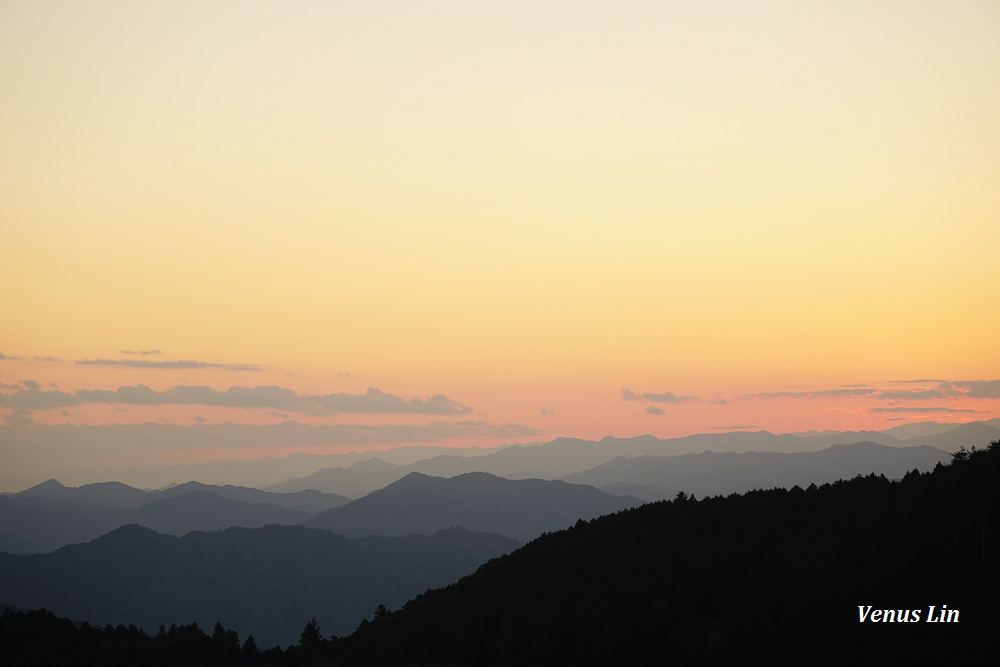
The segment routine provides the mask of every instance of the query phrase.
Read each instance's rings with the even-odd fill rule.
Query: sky
[[[0,465],[10,480],[44,479],[64,461],[104,468],[125,459],[137,465],[350,451],[410,444],[485,447],[566,437],[676,436],[724,430],[878,430],[913,421],[965,422],[1000,417],[1000,275],[994,263],[1000,236],[1000,5],[991,0],[505,2],[174,2],[5,0],[0,8]],[[239,439],[193,436],[225,423],[245,426]],[[95,445],[91,427],[116,435],[116,449]],[[142,425],[171,427],[171,437],[137,437]]]

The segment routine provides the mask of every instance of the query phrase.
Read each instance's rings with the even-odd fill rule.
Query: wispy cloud
[[[122,386],[115,390],[80,389],[72,394],[61,391],[47,391],[40,389],[37,383],[24,381],[15,393],[0,393],[0,406],[24,410],[49,409],[96,403],[131,405],[192,405],[247,408],[263,408],[318,416],[344,413],[359,414],[396,414],[461,415],[470,413],[472,408],[441,394],[425,397],[404,398],[372,387],[362,394],[343,393],[319,395],[299,394],[290,389],[276,386],[232,387],[223,391],[205,386],[178,386],[158,392],[145,385]]]
[[[646,413],[652,415],[661,415],[666,414],[664,410],[655,406],[648,406],[644,409]]]
[[[951,381],[935,380],[913,380],[888,383],[884,385],[917,384],[924,385],[916,389],[901,389],[894,386],[865,385],[845,388],[803,391],[769,392],[744,395],[744,399],[810,399],[833,398],[868,398],[874,400],[915,401],[962,398],[1000,398],[1000,380]]]
[[[35,419],[30,416],[30,411],[18,409],[10,413],[6,414],[2,417],[9,425],[16,426],[31,426],[37,423]]]
[[[974,381],[966,381],[944,382],[940,384],[944,387],[958,391],[971,398],[1000,398],[1000,379],[985,381],[980,380]]]
[[[653,392],[647,392],[640,394],[635,393],[628,389],[621,389],[621,396],[623,401],[647,401],[657,403],[676,403],[699,400],[697,397],[685,395],[677,395],[671,392],[663,392],[659,393]]]
[[[750,394],[745,396],[745,398],[761,398],[770,399],[777,398],[800,399],[828,398],[833,397],[849,397],[870,396],[876,391],[868,387],[863,388],[845,389],[818,390],[814,391],[788,392],[774,392]]]
[[[0,352],[0,361],[5,360],[20,360],[21,358],[22,357],[16,355],[12,356],[7,355],[2,352]]]
[[[254,364],[235,363],[236,364],[190,360],[153,361],[144,359],[85,359],[74,362],[80,365],[90,365],[121,366],[146,369],[201,369],[205,368],[224,369],[235,371],[261,371],[261,366]]]
[[[82,401],[72,394],[60,391],[48,391],[37,388],[37,383],[33,383],[34,387],[20,389],[12,394],[0,393],[0,406],[11,408],[16,411],[24,411],[61,408],[79,405]]]
[[[161,350],[157,349],[152,350],[140,350],[136,351],[130,350],[119,350],[119,353],[129,355],[157,355],[162,354]]]
[[[980,413],[980,411],[969,409],[965,409],[941,407],[917,407],[912,407],[872,408],[868,411],[876,413]]]

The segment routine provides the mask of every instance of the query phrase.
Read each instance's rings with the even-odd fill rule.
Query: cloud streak
[[[224,369],[235,371],[261,371],[261,366],[254,364],[232,364],[191,360],[179,360],[157,361],[142,359],[85,359],[74,362],[79,365],[91,365],[120,366],[147,369],[201,369],[205,368]],[[158,351],[140,352],[134,354],[151,354]]]
[[[980,413],[980,411],[970,409],[966,409],[939,407],[915,407],[872,408],[868,411],[878,413],[901,413],[905,412],[916,413]]]
[[[925,385],[918,389],[899,389],[865,385],[848,388],[792,392],[774,392],[749,394],[742,397],[746,399],[797,399],[850,398],[866,398],[874,400],[915,401],[942,399],[973,398],[1000,399],[1000,380],[951,381],[935,380],[915,380],[913,381],[900,381],[892,384],[920,384]]]
[[[473,409],[442,394],[425,397],[405,398],[371,387],[363,394],[342,393],[319,395],[299,394],[290,389],[276,386],[232,387],[223,391],[205,386],[178,386],[158,392],[145,385],[122,386],[115,390],[80,389],[72,394],[58,390],[48,391],[40,389],[36,383],[22,382],[22,388],[12,394],[0,393],[0,405],[17,410],[39,410],[69,407],[84,404],[108,404],[153,406],[168,405],[194,405],[254,409],[261,408],[319,416],[342,414],[418,414],[443,416],[469,414]]]
[[[697,397],[685,395],[677,395],[671,392],[663,392],[659,393],[653,392],[647,392],[640,394],[635,393],[628,389],[621,389],[621,396],[623,401],[647,401],[655,403],[677,403],[700,400]]]

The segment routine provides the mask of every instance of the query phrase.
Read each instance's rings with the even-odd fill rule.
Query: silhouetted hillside
[[[348,535],[388,535],[429,534],[450,526],[461,526],[470,530],[497,533],[521,540],[530,540],[543,532],[565,528],[581,518],[587,519],[641,504],[636,498],[612,496],[592,487],[556,481],[530,480],[510,480],[483,473],[469,473],[448,479],[413,473],[381,490],[310,519],[305,525]]]
[[[121,665],[413,665],[992,664],[995,651],[996,600],[1000,589],[1000,441],[987,451],[959,452],[953,463],[923,474],[912,472],[896,483],[875,475],[802,489],[764,491],[699,500],[685,496],[624,511],[543,536],[444,589],[426,591],[395,612],[380,608],[349,637],[330,642],[319,633],[320,624],[307,622],[295,647],[263,651],[218,623],[210,636],[194,626],[173,627],[152,637],[133,627],[81,628],[45,612],[4,613],[0,621],[0,663],[15,665],[98,664]],[[220,535],[277,531],[284,538],[246,558],[273,570],[283,549],[278,542],[291,543],[297,557],[282,562],[300,571],[295,580],[327,581],[326,554],[299,528],[272,527],[263,531],[226,531]],[[132,527],[94,544],[94,559],[108,558],[107,545],[149,543],[157,548],[133,551],[171,555],[184,541]],[[212,552],[223,555],[240,578],[252,572],[233,549],[210,541],[207,534],[194,534],[196,544],[181,548],[196,571]],[[928,623],[931,609],[958,611],[957,623]],[[0,558],[0,573],[8,572],[9,559],[38,563],[47,557]],[[920,613],[920,622],[896,623],[902,609]],[[872,622],[873,611],[892,610],[892,622]],[[351,541],[314,530],[322,543]],[[126,567],[121,579],[132,577],[134,566]],[[105,577],[96,561],[86,566]]]
[[[367,624],[339,645],[342,665],[427,664],[439,665],[718,664],[843,664],[856,663],[969,664],[995,649],[996,602],[1000,587],[1000,442],[988,450],[959,455],[954,463],[924,474],[912,472],[896,483],[875,475],[805,489],[775,490],[699,500],[683,497],[622,512],[541,537],[451,586],[419,596],[400,610]],[[921,623],[859,623],[859,605],[876,609],[921,610]],[[927,623],[930,606],[960,611],[960,623]]]
[[[306,620],[315,616],[326,630],[346,634],[381,603],[394,608],[427,588],[444,585],[472,571],[487,560],[519,546],[508,538],[453,529],[427,536],[348,538],[325,531],[295,526],[272,526],[256,529],[235,528],[213,533],[195,532],[178,539],[130,524],[89,543],[67,546],[50,554],[23,556],[0,554],[0,600],[17,607],[31,609],[46,607],[57,614],[97,624],[133,624],[153,632],[162,624],[197,622],[206,628],[219,621],[243,634],[252,633],[263,646],[293,643]]]

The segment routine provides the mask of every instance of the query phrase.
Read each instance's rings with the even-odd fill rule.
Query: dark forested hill
[[[305,525],[326,529],[345,535],[384,535],[429,534],[450,526],[461,526],[470,530],[497,533],[525,541],[536,537],[543,532],[565,528],[581,518],[587,519],[641,504],[636,498],[612,496],[590,486],[534,479],[510,480],[483,473],[468,473],[451,478],[432,477],[418,473],[412,473],[383,489],[311,519]]]
[[[508,538],[453,529],[430,536],[347,538],[322,530],[291,526],[269,526],[257,529],[233,528],[213,533],[193,532],[179,539],[131,524],[87,544],[70,545],[49,554],[24,556],[0,554],[0,600],[17,607],[31,609],[46,607],[57,614],[96,624],[133,624],[155,633],[158,626],[196,621],[206,628],[219,621],[244,635],[252,633],[262,646],[295,642],[305,621],[314,616],[326,630],[344,634],[352,630],[381,603],[394,608],[427,588],[444,585],[474,570],[485,561],[514,549],[518,544]]]
[[[366,625],[339,645],[341,665],[415,664],[456,665],[683,664],[870,663],[958,664],[995,645],[1000,566],[1000,443],[987,450],[958,455],[954,463],[924,474],[910,473],[896,484],[876,475],[804,489],[760,491],[696,501],[685,496],[607,516],[538,539],[447,588],[423,594],[397,611]],[[879,610],[916,610],[922,615],[920,623],[859,623],[859,606]],[[959,623],[927,623],[944,605],[960,612]]]
[[[217,624],[211,636],[189,625],[148,636],[133,628],[78,628],[47,613],[5,614],[0,619],[0,663],[16,665],[80,664],[151,665],[416,665],[991,664],[995,662],[1000,574],[1000,447],[997,441],[987,451],[959,452],[951,463],[927,473],[911,472],[895,483],[877,474],[803,489],[797,487],[696,500],[685,495],[589,521],[541,537],[443,589],[426,591],[395,612],[380,608],[350,636],[330,642],[308,623],[294,648],[259,652],[249,640],[240,648],[235,633]],[[22,607],[36,606],[11,594],[18,586],[37,592],[73,588],[74,598],[126,582],[162,580],[137,586],[119,598],[121,616],[140,617],[155,607],[161,614],[172,597],[240,601],[244,617],[263,612],[234,582],[253,581],[274,629],[287,617],[306,618],[352,587],[344,563],[385,563],[387,550],[412,564],[415,556],[390,538],[348,539],[320,531],[286,527],[169,538],[132,526],[91,544],[68,548],[47,556],[0,557],[0,574],[17,580],[15,587],[0,587],[0,600]],[[65,575],[41,574],[46,559],[85,548],[93,550]],[[269,533],[279,535],[264,548],[248,546],[242,535]],[[183,563],[183,578],[163,577],[171,562]],[[347,557],[329,545],[364,544]],[[465,531],[447,531],[449,538],[466,544],[473,540]],[[290,608],[288,599],[305,590],[303,607]],[[429,549],[416,562],[441,558]],[[225,562],[227,574],[207,577]],[[290,620],[281,632],[294,634]],[[288,571],[274,579],[267,573]]]

